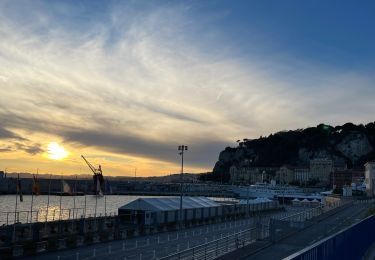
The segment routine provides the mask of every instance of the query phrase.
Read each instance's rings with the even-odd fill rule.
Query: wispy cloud
[[[0,139],[10,139],[23,140],[25,139],[15,133],[4,128],[0,126]]]
[[[320,122],[337,123],[348,121],[370,121],[372,116],[366,112],[375,110],[375,105],[371,100],[375,93],[372,87],[374,80],[365,75],[324,68],[288,57],[263,60],[254,53],[254,60],[232,55],[234,46],[221,41],[220,32],[216,27],[207,35],[197,34],[197,27],[207,29],[191,12],[189,6],[181,4],[160,5],[144,9],[133,3],[88,7],[82,4],[76,9],[64,3],[48,4],[44,2],[36,2],[36,8],[30,8],[31,2],[23,2],[23,8],[32,10],[24,17],[20,17],[14,10],[21,8],[18,3],[4,2],[0,12],[2,18],[0,28],[0,117],[5,126],[26,131],[54,134],[68,142],[91,146],[108,151],[172,162],[176,144],[184,143],[192,145],[196,150],[191,152],[192,164],[210,168],[217,158],[219,151],[240,137],[254,137],[283,129],[302,127]],[[20,147],[30,153],[39,153],[41,147]],[[13,134],[0,129],[0,137]]]
[[[0,152],[7,152],[18,151],[20,150],[25,152],[31,155],[35,155],[44,152],[44,150],[42,149],[40,144],[33,143],[33,142],[23,137],[22,137],[18,134],[4,128],[0,127],[0,141],[1,139],[5,140],[5,145],[1,146],[0,146]],[[2,145],[2,143],[0,143],[0,145]]]

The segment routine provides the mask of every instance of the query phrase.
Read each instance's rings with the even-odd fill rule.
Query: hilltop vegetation
[[[348,168],[363,166],[365,162],[375,159],[375,122],[364,125],[356,125],[351,123],[347,123],[341,126],[333,127],[329,125],[321,124],[316,127],[278,132],[267,137],[261,137],[253,140],[247,139],[238,142],[238,146],[234,148],[228,147],[220,153],[219,159],[215,165],[212,174],[203,176],[201,178],[219,181],[221,180],[225,181],[229,181],[229,168],[233,165],[240,166],[244,165],[258,167],[279,167],[286,164],[298,166],[307,166],[312,158],[329,158],[333,160],[336,165],[347,165]]]

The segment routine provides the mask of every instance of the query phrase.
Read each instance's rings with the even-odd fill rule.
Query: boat
[[[231,191],[237,194],[239,198],[269,198],[271,199],[279,197],[296,197],[300,195],[312,195],[310,194],[306,194],[303,190],[299,188],[294,186],[284,185],[280,185],[264,183],[255,183],[257,184],[246,186],[232,186]]]

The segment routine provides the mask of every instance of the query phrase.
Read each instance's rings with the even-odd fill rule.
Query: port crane
[[[98,168],[95,168],[82,154],[81,156],[82,158],[86,163],[90,169],[93,173],[94,174],[93,178],[94,182],[94,190],[96,195],[103,196],[104,184],[104,179],[101,167],[101,165],[98,166]]]

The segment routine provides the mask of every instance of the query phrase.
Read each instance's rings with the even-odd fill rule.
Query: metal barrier
[[[98,259],[106,257],[113,254],[127,260],[140,259],[161,259],[165,260],[184,259],[214,259],[235,250],[253,243],[257,240],[268,240],[270,236],[270,217],[261,217],[263,218],[235,221],[228,223],[223,223],[206,227],[202,227],[189,231],[182,231],[172,235],[166,235],[162,240],[159,236],[152,236],[142,239],[136,240],[130,243],[125,240],[122,245],[117,244],[105,245],[99,245],[90,251],[80,252],[79,259]],[[316,216],[322,212],[321,207],[308,209],[301,212],[292,214],[288,213],[278,216],[279,219],[298,219],[302,221],[308,217]],[[78,259],[76,254],[59,256],[56,260],[74,259]],[[199,245],[193,246],[193,243],[189,243],[190,237],[196,237],[195,242],[204,241]],[[235,228],[241,228],[242,225],[247,229],[239,231]],[[213,236],[213,231],[218,231],[223,233],[217,233]],[[251,224],[251,228],[247,227]]]
[[[240,247],[248,243],[242,237],[246,235],[245,231],[249,230],[249,225],[253,226],[254,222],[250,219],[233,221],[227,223],[220,223],[204,227],[199,227],[188,230],[182,230],[175,233],[168,233],[156,234],[145,237],[133,238],[120,241],[115,241],[108,245],[98,244],[89,248],[83,248],[79,250],[79,259],[102,259],[114,255],[120,259],[132,260],[135,259],[157,259],[185,251],[191,248],[199,248],[198,244],[208,244],[217,241],[217,245],[221,246],[228,241],[233,244],[228,246],[228,250],[233,250],[234,244],[232,239],[237,233],[238,237],[237,244]],[[77,259],[77,254],[74,252],[66,252],[62,251],[57,260]],[[258,236],[268,237],[268,231],[265,226]],[[218,248],[218,253],[223,254],[221,248]],[[197,254],[201,253],[198,249]]]
[[[253,242],[258,239],[262,236],[266,237],[267,235],[260,232],[258,228],[253,228],[234,234],[206,243],[202,245],[193,247],[170,255],[165,257],[159,258],[164,260],[171,259],[169,260],[178,259],[207,259],[205,260],[213,259],[232,251],[245,246]]]
[[[375,240],[375,232],[373,232],[375,225],[375,216],[373,215],[360,222],[329,237],[284,259],[285,260],[322,260],[361,259],[365,254],[367,250]]]
[[[269,234],[270,232],[270,241],[276,242],[297,232],[314,223],[309,220],[322,214],[323,213],[335,210],[342,206],[346,205],[353,202],[347,201],[349,202],[339,202],[331,204],[331,206],[320,206],[313,208],[307,209],[307,210],[278,219],[272,218],[269,225],[270,229]]]
[[[140,259],[213,259],[259,240],[270,241],[270,230],[272,230],[270,223],[272,221],[270,216],[258,217],[214,224],[168,233],[153,234],[146,237],[132,238],[113,242],[108,245],[100,244],[86,248],[79,249],[79,253],[62,251],[56,260],[79,259],[102,259],[113,255],[127,260]],[[271,218],[292,223],[297,222],[303,224],[307,220],[333,208],[325,208],[321,207],[311,208],[297,208],[293,208],[293,212],[280,212],[276,213],[277,216]],[[304,212],[295,213],[301,210]]]
[[[318,206],[318,207],[307,209],[304,211],[291,215],[285,217],[280,219],[280,220],[287,221],[299,221],[297,222],[305,221],[312,218],[317,216],[321,214],[324,210],[323,206]]]
[[[94,211],[89,209],[79,208],[68,208],[59,210],[59,209],[54,208],[48,210],[42,209],[35,211],[21,211],[13,212],[15,211],[4,212],[0,212],[1,215],[6,215],[5,220],[6,221],[0,222],[0,225],[11,225],[15,223],[21,223],[25,224],[30,223],[52,221],[65,220],[69,220],[78,219],[82,217],[94,217]],[[100,213],[96,214],[97,217],[108,216],[112,216],[117,215],[117,212],[111,212],[106,214]]]

